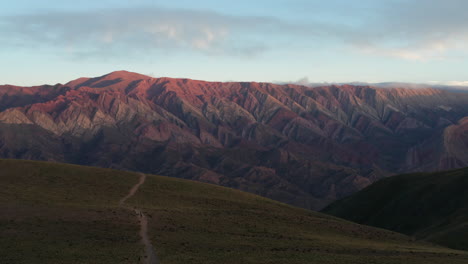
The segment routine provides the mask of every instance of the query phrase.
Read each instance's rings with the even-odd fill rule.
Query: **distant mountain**
[[[207,182],[235,188],[306,208],[319,209],[331,202],[349,195],[386,176],[403,172],[448,169],[468,166],[468,158],[465,150],[468,143],[467,128],[468,94],[431,89],[385,89],[362,85],[335,85],[311,88],[306,86],[248,82],[208,82],[185,79],[154,78],[130,72],[121,71],[94,78],[81,78],[63,85],[30,87],[0,86],[0,157],[56,161],[147,172]]]
[[[19,160],[0,160],[0,248],[1,263],[15,264],[32,263],[62,264],[66,263],[83,264],[173,263],[234,264],[254,263],[267,264],[300,263],[349,264],[375,263],[436,264],[464,264],[468,262],[468,252],[449,249],[415,241],[407,236],[389,231],[357,224],[330,216],[297,208],[247,193],[209,184],[165,177],[81,166]],[[147,261],[140,233],[146,234],[157,261]],[[129,198],[130,190],[136,190]],[[123,204],[119,201],[128,197]],[[139,221],[143,214],[145,221]]]
[[[468,250],[468,168],[451,171],[432,173],[420,173],[391,177],[380,181],[349,197],[331,204],[324,212],[359,223],[388,229],[400,232],[456,249]]]
[[[458,85],[436,84],[423,84],[411,83],[389,82],[386,82],[382,83],[376,83],[371,85],[373,85],[380,88],[402,88],[420,89],[431,88],[436,89],[445,90],[453,92],[461,92],[468,93],[468,86],[464,85]]]
[[[322,83],[311,83],[306,80],[301,80],[297,82],[292,82],[293,84],[297,84],[304,85],[310,87],[320,87],[334,85],[339,85],[368,86],[379,88],[396,89],[400,88],[405,89],[429,89],[446,90],[451,92],[455,92],[468,93],[468,86],[463,82],[453,82],[457,84],[450,85],[450,81],[448,84],[433,82],[435,83],[417,83],[395,82],[383,82],[377,83],[359,82],[337,83],[330,83],[326,82]],[[287,84],[292,83],[290,82],[281,82],[278,84]]]

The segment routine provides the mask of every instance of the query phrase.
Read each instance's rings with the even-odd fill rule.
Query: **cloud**
[[[367,54],[380,56],[393,57],[413,61],[418,61],[441,60],[447,58],[445,54],[450,48],[442,44],[440,46],[436,43],[432,44],[427,44],[416,47],[387,47],[383,45],[374,44],[365,46],[357,46],[360,52]]]
[[[189,9],[174,9],[155,7],[135,8],[96,10],[92,11],[60,12],[55,11],[0,17],[0,47],[11,47],[37,50],[43,47],[55,47],[75,57],[107,58],[122,55],[147,54],[156,51],[165,52],[195,52],[208,55],[216,55],[250,58],[260,55],[270,50],[292,49],[299,47],[308,49],[320,46],[323,40],[339,39],[338,35],[350,34],[350,30],[347,26],[319,22],[313,19],[301,23],[288,21],[272,16],[239,16],[223,14],[218,12]]]
[[[300,85],[309,85],[310,83],[309,79],[308,77],[304,77],[300,79],[293,83]]]
[[[425,61],[449,59],[468,55],[468,20],[466,14],[468,7],[468,1],[464,0],[381,0],[377,1],[369,0],[363,0],[359,2],[340,0],[330,0],[325,4],[319,4],[314,1],[304,1],[298,9],[307,10],[309,15],[320,17],[322,22],[329,26],[323,30],[329,34],[322,34],[323,37],[333,40],[335,44],[339,41],[341,46],[347,47],[352,51],[372,56],[389,57],[413,61]]]
[[[363,21],[363,26],[358,29],[360,39],[353,39],[355,46],[363,52],[368,53],[405,59],[422,61],[446,59],[450,57],[452,53],[456,53],[465,55],[468,51],[468,22],[465,12],[468,8],[468,1],[460,0],[427,0],[423,1],[411,0],[385,0],[382,5],[372,10],[375,14]]]
[[[431,81],[427,83],[433,85],[440,85],[453,86],[468,87],[468,81]]]
[[[175,9],[156,8],[113,9],[88,12],[50,12],[42,14],[32,14],[0,17],[0,47],[6,45],[34,49],[45,47],[55,46],[78,56],[112,56],[123,52],[148,53],[156,50],[163,51],[193,51],[210,55],[255,56],[268,49],[267,45],[257,37],[260,32],[269,30],[269,34],[281,34],[282,28],[288,26],[281,21],[273,18],[259,17],[239,17],[224,15],[215,12]]]
[[[55,47],[67,54],[77,57],[95,57],[99,58],[116,56],[150,54],[157,51],[165,53],[192,52],[214,56],[231,56],[248,58],[258,56],[268,51],[300,50],[307,56],[324,50],[346,52],[355,52],[374,57],[390,57],[404,60],[421,61],[440,60],[457,57],[465,57],[468,53],[468,20],[465,13],[468,8],[468,1],[462,0],[399,0],[363,1],[358,4],[340,0],[330,0],[326,5],[317,1],[302,1],[290,2],[291,6],[303,3],[300,7],[307,17],[288,22],[288,16],[279,17],[269,16],[251,16],[230,15],[209,11],[151,7],[69,12],[51,12],[0,17],[0,48],[16,48],[21,47],[34,50],[46,47]]]

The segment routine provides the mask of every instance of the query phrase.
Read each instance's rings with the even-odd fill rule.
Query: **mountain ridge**
[[[433,89],[384,89],[367,86],[335,85],[312,88],[293,84],[284,85],[250,82],[207,82],[188,79],[156,78],[124,71],[119,71],[94,78],[80,78],[62,85],[15,89],[0,85],[0,157],[48,160],[148,172],[203,181],[240,189],[307,208],[320,209],[328,203],[357,191],[383,177],[409,171],[446,169],[468,166],[462,147],[466,141],[464,119],[468,114],[468,95]],[[19,134],[14,131],[25,131]]]

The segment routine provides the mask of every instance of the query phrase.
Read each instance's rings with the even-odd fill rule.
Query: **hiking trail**
[[[128,194],[119,201],[119,206],[129,209],[133,209],[139,221],[140,225],[140,229],[139,234],[141,238],[141,241],[144,246],[144,250],[145,254],[143,257],[143,263],[148,264],[158,264],[158,260],[153,246],[149,238],[148,231],[148,218],[141,209],[135,208],[130,207],[125,205],[125,202],[135,194],[144,183],[147,176],[144,174],[142,172],[138,183],[131,188]]]

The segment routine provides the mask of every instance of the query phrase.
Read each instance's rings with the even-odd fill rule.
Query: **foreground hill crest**
[[[248,82],[208,82],[186,79],[156,78],[124,71],[119,71],[95,78],[80,78],[63,85],[30,87],[0,86],[0,157],[48,160],[143,171],[198,180],[236,188],[304,207],[318,209],[332,201],[350,194],[385,176],[400,172],[454,168],[468,165],[468,158],[462,148],[468,141],[466,136],[468,109],[468,95],[432,89],[381,89],[369,86],[337,85],[312,88],[303,86]]]
[[[417,241],[407,236],[389,231],[356,224],[323,214],[298,208],[240,191],[197,182],[158,176],[106,169],[55,163],[18,160],[0,160],[0,210],[0,241],[2,263],[46,263],[50,264],[79,263],[125,264],[132,263],[198,263],[209,264],[226,263],[230,264],[247,263],[315,263],[334,264],[338,263],[357,264],[376,262],[387,264],[405,263],[410,264],[465,264],[468,259],[468,252],[453,250]]]

